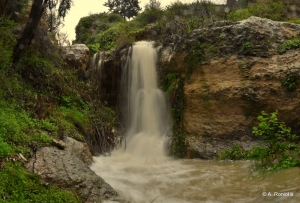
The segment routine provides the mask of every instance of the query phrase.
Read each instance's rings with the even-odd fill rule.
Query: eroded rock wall
[[[187,38],[184,46],[200,43],[205,44],[204,59],[201,64],[197,66],[185,84],[184,91],[186,107],[183,114],[184,120],[184,128],[188,135],[188,142],[197,157],[210,159],[214,157],[222,150],[238,143],[245,148],[250,148],[258,141],[252,134],[252,127],[257,124],[257,117],[261,111],[271,112],[278,110],[280,119],[293,129],[295,133],[300,133],[300,88],[291,91],[282,85],[282,81],[291,71],[300,78],[300,56],[299,49],[290,50],[281,55],[277,52],[280,44],[295,37],[300,37],[300,25],[272,21],[256,17],[252,17],[246,20],[237,23],[217,22],[205,28],[193,31]],[[163,65],[166,72],[178,72],[185,77],[185,71],[187,67],[183,59],[187,51],[184,47],[179,52],[175,53],[170,62],[165,60]],[[247,49],[246,44],[252,45]]]

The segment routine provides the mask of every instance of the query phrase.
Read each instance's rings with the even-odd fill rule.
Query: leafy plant
[[[237,160],[240,159],[253,159],[258,161],[258,171],[270,171],[297,166],[300,166],[299,147],[297,142],[299,138],[294,134],[291,133],[291,129],[284,124],[283,122],[279,122],[277,116],[278,112],[276,111],[269,114],[264,112],[257,118],[260,122],[257,127],[253,127],[253,134],[263,139],[263,143],[254,146],[251,150],[247,151],[240,147],[241,146],[236,145],[229,149],[223,151],[219,154],[217,158],[218,160],[225,159]]]
[[[261,161],[262,164],[267,166],[271,165],[272,167],[276,162],[277,166],[284,165],[288,159],[290,163],[294,163],[289,156],[289,150],[297,150],[300,148],[297,144],[298,137],[294,134],[291,133],[291,129],[284,124],[283,122],[279,122],[277,116],[278,112],[276,111],[270,114],[270,115],[264,112],[257,118],[260,122],[257,127],[253,127],[253,133],[255,136],[262,137],[266,143],[266,147],[259,148],[265,152],[259,157],[257,157],[257,160]],[[299,162],[299,158],[294,160],[296,164],[298,159]]]
[[[243,51],[247,54],[249,54],[253,48],[254,46],[252,42],[245,42],[243,45]]]
[[[283,43],[284,44],[279,45],[278,51],[281,55],[282,54],[291,49],[295,49],[300,47],[300,39],[298,38],[294,38],[288,41]]]
[[[297,87],[297,81],[299,77],[299,74],[295,72],[288,72],[287,76],[282,80],[282,85],[286,87],[288,90],[292,91],[296,89]]]
[[[87,45],[91,52],[91,56],[92,55],[96,53],[100,50],[100,44],[98,43],[94,44],[89,44]]]
[[[253,134],[256,136],[262,137],[266,142],[268,147],[270,150],[270,156],[275,159],[281,158],[285,154],[286,150],[288,150],[295,144],[297,140],[297,136],[296,135],[291,133],[291,129],[288,127],[286,127],[285,123],[281,122],[278,121],[277,117],[278,111],[273,112],[269,115],[263,111],[262,114],[257,118],[260,122],[258,126],[253,128]]]
[[[218,154],[217,159],[218,160],[222,160],[226,159],[233,160],[240,160],[245,158],[247,153],[246,150],[245,150],[237,144],[232,147],[226,150],[224,150],[220,153]]]

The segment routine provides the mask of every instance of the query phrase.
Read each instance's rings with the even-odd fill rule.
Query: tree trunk
[[[43,6],[43,0],[33,0],[33,1],[29,17],[28,18],[27,22],[22,34],[21,38],[18,40],[16,45],[14,49],[13,62],[13,67],[16,67],[22,57],[29,47],[31,43],[31,40],[34,38],[35,32],[37,28],[42,16],[45,9]],[[45,0],[44,4],[48,2],[48,0]]]

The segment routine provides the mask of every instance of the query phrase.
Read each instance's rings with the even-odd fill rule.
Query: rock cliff
[[[291,75],[295,78],[300,78],[300,55],[298,49],[290,50],[283,54],[278,53],[279,45],[296,37],[300,37],[300,25],[273,21],[256,17],[252,17],[237,23],[217,22],[205,28],[193,31],[186,39],[186,44],[205,44],[204,59],[200,65],[194,70],[184,87],[184,91],[186,104],[184,112],[184,127],[188,135],[188,142],[198,158],[212,158],[220,151],[235,144],[240,144],[245,148],[250,148],[256,141],[252,134],[252,128],[257,122],[257,117],[261,111],[271,112],[278,110],[280,120],[286,122],[296,133],[300,133],[300,88],[298,87],[292,91],[282,85],[282,81]],[[175,54],[170,63],[172,65],[172,60],[178,62],[177,67],[181,67],[180,71],[184,74],[186,65],[176,59],[185,52]]]

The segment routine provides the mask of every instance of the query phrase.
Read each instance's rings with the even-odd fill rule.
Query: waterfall
[[[112,152],[111,156],[102,156],[94,157],[94,162],[91,166],[92,170],[110,184],[121,196],[133,203],[147,203],[151,202],[162,203],[235,202],[251,203],[256,202],[300,202],[299,189],[299,168],[288,169],[264,178],[250,178],[253,165],[252,161],[224,162],[215,162],[195,159],[191,160],[175,160],[166,156],[164,144],[170,131],[170,118],[164,96],[157,83],[157,73],[156,69],[157,53],[151,42],[138,42],[129,50],[125,64],[122,70],[122,88],[127,99],[126,145],[126,150],[120,148]],[[262,192],[292,192],[295,197],[277,197],[263,196]],[[108,203],[117,201],[103,201]]]
[[[103,66],[107,59],[107,52],[98,52],[94,54],[90,61],[90,67],[88,71],[86,72],[86,76],[89,77],[90,77],[94,74],[100,79],[102,74],[101,74]]]
[[[128,53],[126,64],[123,68],[123,80],[122,82],[123,90],[127,96],[127,118],[126,147],[126,151],[136,156],[142,156],[149,157],[164,156],[167,136],[170,132],[170,118],[166,103],[165,97],[162,91],[158,88],[157,79],[156,62],[157,64],[157,52],[152,42],[141,41],[136,43]]]

